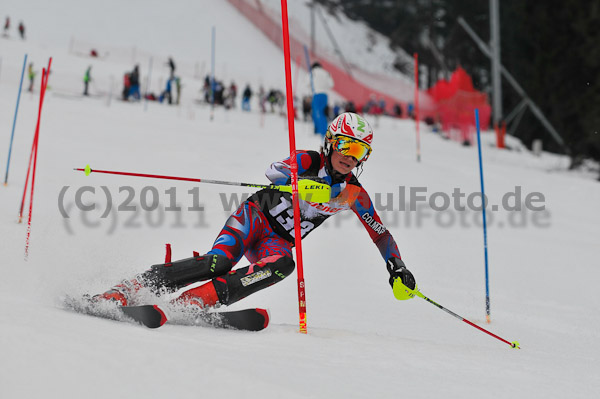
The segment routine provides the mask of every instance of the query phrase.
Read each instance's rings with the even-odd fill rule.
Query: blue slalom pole
[[[210,120],[213,120],[215,92],[216,85],[215,78],[215,37],[216,35],[215,28],[213,25],[211,34],[212,38],[211,55],[211,109]]]
[[[7,163],[5,177],[4,185],[7,186],[7,182],[11,157],[12,147],[14,136],[15,129],[21,94],[24,75],[27,59],[27,54],[25,54],[23,64],[21,77],[16,106],[11,136]]]
[[[304,45],[304,49],[305,57],[307,64],[308,74],[309,72],[311,87],[313,97],[314,95],[314,91],[315,93],[314,86],[312,71],[308,49],[306,45]]]
[[[478,152],[479,160],[480,180],[482,199],[483,230],[484,234],[484,245],[485,267],[485,276],[486,298],[486,319],[487,323],[490,323],[490,305],[489,284],[488,261],[487,229],[486,216],[486,206],[484,186],[481,145],[480,133],[479,110],[475,108],[475,119],[477,134]]]

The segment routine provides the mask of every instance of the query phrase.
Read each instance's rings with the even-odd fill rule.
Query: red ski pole
[[[424,295],[416,288],[412,291],[402,283],[400,278],[397,278],[394,282],[393,288],[394,296],[398,299],[407,299],[416,295],[456,318],[501,341],[507,344],[513,348],[520,349],[520,344],[516,341],[511,342],[483,328],[478,326],[470,321],[437,303]]]

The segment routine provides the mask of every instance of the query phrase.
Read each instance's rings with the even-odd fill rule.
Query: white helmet
[[[344,155],[353,156],[359,161],[359,165],[363,162],[367,160],[371,152],[371,145],[373,138],[373,132],[368,122],[362,117],[357,114],[349,112],[345,112],[336,117],[329,126],[324,140],[323,151],[326,156],[330,156],[332,148]]]

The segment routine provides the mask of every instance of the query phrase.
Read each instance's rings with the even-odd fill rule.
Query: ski
[[[113,320],[134,322],[150,328],[157,328],[169,321],[164,311],[157,305],[123,306],[118,306],[109,303],[99,304],[90,303],[88,299],[78,300],[66,296],[64,303],[67,308],[81,314]],[[194,314],[192,320],[174,320],[169,323],[177,324],[249,331],[261,331],[269,325],[269,316],[266,309],[256,308],[243,309],[245,310],[200,312]]]
[[[220,311],[201,313],[198,317],[200,323],[197,325],[203,325],[204,323],[211,327],[250,331],[260,331],[266,328],[269,323],[269,316],[266,309],[256,308],[247,309],[235,311]]]
[[[234,311],[223,311],[201,312],[196,314],[193,323],[173,321],[172,324],[179,324],[199,326],[206,326],[215,328],[230,329],[248,331],[260,331],[266,328],[269,323],[269,316],[267,310],[258,308],[251,308],[247,309]],[[144,305],[142,306],[127,306],[119,308],[121,312],[134,321],[149,328],[157,328],[165,324],[168,320],[164,312],[156,305]]]
[[[156,305],[144,305],[140,306],[129,306],[119,307],[119,310],[126,316],[136,322],[150,328],[157,328],[165,324],[167,320],[165,313]]]

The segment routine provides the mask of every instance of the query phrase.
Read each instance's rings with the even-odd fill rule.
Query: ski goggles
[[[339,153],[345,156],[350,156],[355,158],[359,162],[363,162],[367,160],[372,150],[369,145],[359,140],[346,136],[337,135],[333,137],[330,141],[333,149]]]

